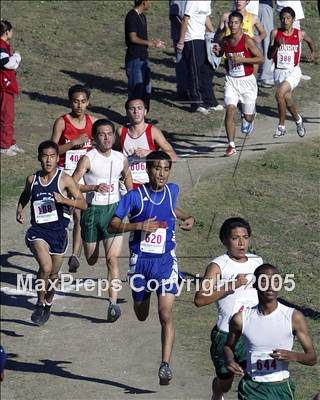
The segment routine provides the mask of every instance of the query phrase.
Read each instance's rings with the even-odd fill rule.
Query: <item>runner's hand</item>
[[[217,55],[219,55],[221,51],[221,47],[218,43],[214,43],[212,47],[212,52]]]
[[[316,57],[315,52],[309,52],[311,53],[307,55],[307,58],[308,62],[312,63],[315,62]]]
[[[242,286],[247,284],[248,283],[248,279],[246,275],[247,274],[238,274],[236,277],[235,281],[236,281],[235,287],[238,288]]]
[[[244,372],[240,365],[234,361],[232,361],[227,364],[227,369],[235,375],[238,376],[243,376],[244,374]]]
[[[109,185],[106,183],[100,183],[97,187],[95,191],[98,192],[102,193],[106,193],[110,191],[110,185]]]
[[[194,217],[190,216],[187,218],[179,225],[182,230],[189,231],[191,230],[195,222],[195,221]]]
[[[136,157],[142,158],[146,157],[151,151],[146,149],[138,148],[134,151],[133,155],[138,156]]]
[[[275,349],[270,355],[271,357],[277,360],[283,361],[285,362],[296,361],[295,359],[294,352],[282,349]]]
[[[24,217],[22,211],[17,211],[16,216],[16,221],[21,224],[25,223],[24,222]]]
[[[53,193],[56,204],[57,203],[63,204],[65,200],[65,199],[60,193],[54,192]]]
[[[82,134],[77,138],[72,141],[72,142],[75,148],[77,146],[81,147],[84,144],[89,141],[89,139],[87,135],[87,134],[84,133]]]
[[[141,230],[145,232],[150,233],[154,232],[160,227],[160,223],[157,221],[156,222],[156,217],[152,217],[154,218],[151,218],[142,222]]]

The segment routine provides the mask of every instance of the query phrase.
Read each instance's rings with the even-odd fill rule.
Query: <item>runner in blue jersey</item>
[[[162,349],[162,360],[159,370],[160,385],[167,385],[172,378],[172,374],[169,364],[171,357],[175,332],[174,328],[172,310],[175,297],[179,275],[177,261],[175,254],[175,220],[179,218],[182,222],[179,226],[184,230],[191,230],[195,219],[176,207],[179,190],[178,185],[171,183],[167,183],[172,165],[171,157],[163,151],[156,151],[149,154],[146,158],[146,167],[149,178],[149,183],[127,193],[120,201],[108,228],[109,232],[115,233],[124,232],[131,232],[129,244],[131,254],[129,269],[129,280],[132,291],[135,314],[140,321],[144,321],[148,317],[151,291],[156,291],[158,298],[158,310],[161,327]],[[128,223],[121,222],[126,216],[130,217]]]
[[[26,234],[26,242],[39,264],[37,287],[38,287],[38,302],[30,319],[37,325],[43,325],[50,318],[50,311],[54,295],[54,289],[68,244],[67,226],[70,220],[70,207],[83,209],[87,207],[86,201],[72,177],[57,168],[59,157],[58,145],[51,141],[45,141],[38,146],[38,159],[41,164],[41,169],[34,174],[27,177],[25,187],[19,199],[16,214],[17,222],[24,224],[23,210],[31,199],[31,225]]]

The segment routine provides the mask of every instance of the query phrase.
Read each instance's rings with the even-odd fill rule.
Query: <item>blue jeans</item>
[[[126,72],[128,79],[128,99],[139,98],[143,99],[146,105],[147,110],[149,110],[150,97],[151,93],[151,72],[148,59],[143,60],[139,58],[131,59],[126,61]]]

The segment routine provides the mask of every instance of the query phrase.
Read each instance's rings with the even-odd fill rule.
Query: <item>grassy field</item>
[[[69,86],[76,83],[88,84],[92,88],[91,113],[109,118],[118,125],[123,121],[126,92],[126,78],[123,66],[125,53],[123,29],[124,18],[133,3],[126,1],[1,1],[1,17],[10,20],[15,28],[13,47],[21,52],[22,62],[18,75],[21,93],[16,103],[16,125],[18,141],[27,151],[25,156],[12,159],[1,157],[1,206],[14,203],[23,186],[25,177],[37,167],[36,148],[40,141],[50,137],[53,121],[68,109],[67,92]],[[242,162],[234,180],[229,170],[198,184],[194,190],[182,199],[182,205],[196,215],[198,223],[187,244],[178,238],[181,269],[192,275],[202,273],[209,260],[225,251],[217,240],[217,231],[224,219],[232,215],[241,215],[249,219],[253,227],[252,249],[266,260],[279,266],[282,273],[295,272],[296,291],[282,293],[283,298],[302,307],[320,310],[317,286],[319,279],[319,201],[317,184],[319,180],[319,142],[305,142],[303,146],[291,146],[287,152],[274,151],[255,161]],[[159,37],[167,43],[165,51],[151,50],[153,93],[150,117],[159,120],[159,127],[164,130],[169,140],[186,134],[195,135],[214,129],[221,121],[221,114],[205,117],[185,112],[180,104],[175,103],[174,60],[170,39],[167,1],[153,1],[148,17],[149,37]],[[184,293],[177,301],[177,346],[190,353],[190,361],[199,366],[199,374],[212,370],[209,358],[209,335],[216,317],[215,307],[195,309],[191,293]],[[298,399],[309,399],[317,390],[319,369],[295,365],[291,367],[298,387]],[[300,104],[319,101],[320,83],[319,66],[302,63],[304,73],[312,76],[312,81],[302,83],[304,90],[296,90],[295,95]],[[315,1],[303,1],[306,17],[302,26],[316,39],[319,48],[319,20]],[[277,114],[273,91],[263,90],[260,95],[258,105],[259,118]],[[229,8],[230,1],[216,1],[213,10],[213,18],[216,23],[221,13]],[[223,101],[223,70],[221,69],[215,82],[217,99]],[[319,324],[309,318],[310,325],[319,350]],[[194,249],[194,258],[190,259],[190,248]]]

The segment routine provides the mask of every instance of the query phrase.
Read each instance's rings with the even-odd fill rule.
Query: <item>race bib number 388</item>
[[[39,200],[34,202],[33,204],[34,212],[36,223],[40,224],[45,223],[53,222],[58,220],[58,216],[56,208],[55,201],[52,199],[42,199],[44,200]]]

